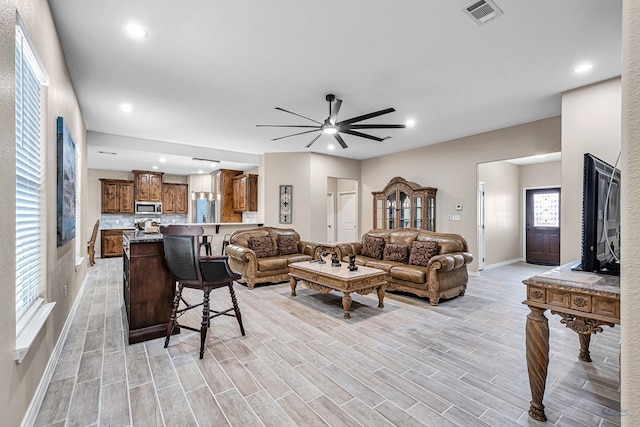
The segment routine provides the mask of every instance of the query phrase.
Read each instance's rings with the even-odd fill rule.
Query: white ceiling
[[[369,131],[376,136],[392,136],[381,143],[344,134],[348,149],[327,149],[333,138],[324,134],[309,150],[343,157],[365,159],[558,115],[561,111],[561,92],[620,75],[621,53],[621,0],[540,0],[536,1],[496,0],[504,15],[479,26],[461,11],[469,0],[348,0],[274,0],[270,1],[196,0],[174,1],[164,0],[49,0],[88,131],[88,167],[125,170],[150,168],[161,155],[168,161],[158,167],[168,173],[193,173],[193,156],[223,160],[221,166],[247,169],[257,164],[260,153],[309,151],[304,147],[314,136],[302,135],[273,142],[269,139],[295,133],[295,129],[257,128],[255,124],[313,124],[273,108],[278,106],[322,122],[329,115],[325,94],[333,93],[343,100],[339,120],[394,106],[396,112],[372,119],[370,123],[403,123],[411,117],[417,122],[413,128]],[[133,41],[122,30],[132,20],[145,26],[149,37]],[[572,69],[587,61],[594,67],[584,74],[575,74]],[[125,101],[133,106],[132,113],[122,113],[118,107]],[[117,156],[97,151],[118,152]]]

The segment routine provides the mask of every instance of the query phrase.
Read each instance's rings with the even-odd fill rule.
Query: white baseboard
[[[520,262],[524,262],[524,259],[520,258],[516,259],[513,259],[487,265],[485,265],[484,270],[488,270],[516,263]]]
[[[53,376],[55,369],[57,363],[68,335],[71,324],[80,302],[83,294],[88,276],[88,273],[84,279],[81,287],[74,301],[74,303],[67,317],[60,335],[57,341],[35,393],[21,424],[21,427],[29,427],[34,425],[39,411],[44,399],[50,382]]]

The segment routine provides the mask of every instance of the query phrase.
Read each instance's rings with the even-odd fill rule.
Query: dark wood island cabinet
[[[166,336],[167,326],[172,308],[175,288],[172,276],[165,263],[162,235],[158,233],[146,233],[139,231],[129,231],[123,233],[123,293],[128,323],[128,343],[132,344]],[[179,328],[174,328],[174,334],[179,332]]]

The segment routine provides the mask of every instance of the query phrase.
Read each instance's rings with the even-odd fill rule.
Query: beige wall
[[[360,202],[362,231],[372,228],[373,217],[371,192],[382,190],[391,178],[399,176],[424,186],[438,187],[437,200],[437,231],[459,233],[467,239],[471,253],[477,253],[477,171],[477,164],[526,156],[560,151],[560,117],[546,119],[485,133],[382,157],[362,161]],[[461,221],[447,221],[448,214],[460,214]],[[463,204],[463,212],[454,211],[456,204]],[[470,266],[470,271],[477,271],[477,259]]]
[[[520,166],[520,183],[522,188],[561,187],[561,161],[555,161],[553,162],[542,163]]]
[[[588,152],[613,165],[621,148],[621,82],[619,77],[564,93],[562,98],[562,179],[561,212],[561,264],[581,259],[582,203],[576,203],[576,198],[581,201],[583,182],[583,155]]]
[[[636,0],[623,0],[623,39],[622,92],[622,191],[621,199],[622,205],[621,229],[624,237],[621,244],[621,299],[622,307],[621,390],[622,426],[629,427],[640,425],[640,357],[640,309],[640,287],[638,282],[640,275],[640,264],[631,260],[640,260],[640,246],[636,243],[640,235],[640,162],[640,67],[640,3]]]
[[[358,180],[360,176],[360,161],[311,153],[268,153],[261,156],[261,171],[269,171],[262,174],[260,181],[264,204],[259,200],[260,208],[264,217],[265,225],[277,227],[289,227],[295,229],[301,236],[302,240],[325,241],[327,224],[326,217],[326,195],[330,184],[328,178],[338,178]],[[289,225],[279,223],[278,213],[279,195],[279,185],[289,184],[293,185],[293,223]]]
[[[43,122],[45,191],[44,225],[47,238],[46,242],[44,275],[46,290],[43,295],[48,302],[55,301],[56,305],[52,313],[23,362],[17,366],[14,360],[15,348],[15,298],[1,298],[0,303],[2,318],[0,325],[0,375],[3,385],[0,389],[0,412],[2,416],[2,425],[15,426],[20,424],[32,400],[74,301],[79,291],[86,273],[85,263],[75,272],[75,239],[60,248],[56,248],[56,117],[63,116],[77,145],[78,153],[86,153],[86,130],[57,35],[46,0],[0,0],[0,124],[0,197],[5,215],[0,216],[0,242],[15,242],[15,217],[10,213],[15,212],[15,143],[15,72],[15,27],[17,10],[22,19],[50,78]],[[11,244],[0,245],[0,269],[3,275],[0,286],[3,295],[15,295],[15,247]],[[83,211],[76,237],[84,242],[88,241],[87,214]],[[86,183],[87,173],[83,154],[77,179]],[[81,207],[88,202],[88,190],[82,188]],[[67,288],[66,298],[64,292],[65,284]]]
[[[521,188],[519,180],[520,166],[503,161],[478,164],[478,180],[485,183],[485,269],[493,264],[497,264],[521,258],[521,223],[520,202]],[[466,211],[473,210],[474,206],[468,206]]]

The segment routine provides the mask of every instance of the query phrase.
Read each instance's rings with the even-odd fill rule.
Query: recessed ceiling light
[[[330,144],[329,143],[327,147],[329,150],[333,150],[335,149],[335,145],[331,143]]]
[[[122,112],[128,113],[132,112],[132,105],[127,103],[124,103],[120,105],[120,108]]]
[[[199,174],[203,174],[205,172],[201,169],[199,169],[198,172]]]
[[[159,167],[155,165],[151,167],[153,168],[151,169],[157,170],[158,168]]]
[[[574,72],[577,73],[583,73],[588,71],[592,69],[593,67],[593,65],[591,64],[586,63],[578,65],[574,68]]]
[[[140,39],[146,38],[148,34],[146,30],[142,25],[132,22],[128,24],[127,24],[125,28],[125,30],[126,34],[130,36],[131,38]]]
[[[166,158],[162,157],[158,160],[163,163],[166,162]]]
[[[411,118],[407,120],[405,124],[406,126],[406,127],[410,128],[414,126],[415,126],[415,119]]]

